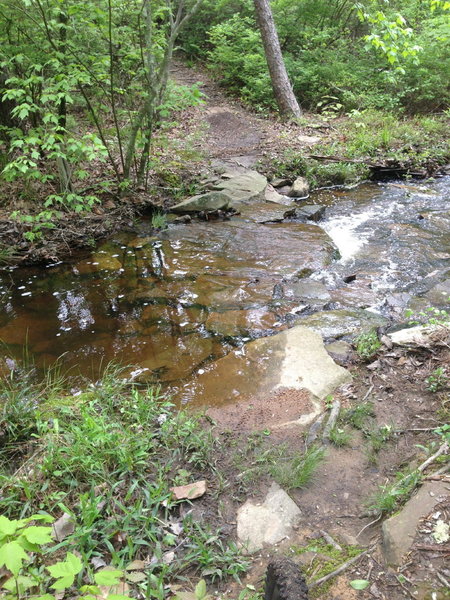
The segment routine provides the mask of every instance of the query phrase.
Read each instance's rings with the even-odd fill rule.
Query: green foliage
[[[355,341],[356,347],[356,351],[359,357],[364,360],[369,360],[373,358],[377,353],[381,347],[381,343],[378,338],[376,331],[371,331],[369,332],[363,333],[358,336]]]
[[[330,441],[337,447],[342,447],[349,446],[351,442],[351,434],[344,428],[338,427],[340,426],[336,426],[331,429],[329,436]]]
[[[0,474],[3,513],[6,519],[17,519],[28,531],[23,537],[29,544],[44,541],[44,532],[33,527],[36,514],[68,514],[74,524],[74,531],[57,543],[47,544],[42,558],[24,556],[28,548],[17,549],[16,561],[24,568],[20,571],[12,564],[18,577],[33,577],[43,593],[51,589],[58,591],[75,585],[82,597],[91,600],[98,594],[97,586],[112,586],[120,578],[132,586],[135,594],[165,599],[167,582],[189,569],[213,581],[232,576],[238,579],[249,565],[235,545],[227,542],[224,534],[186,516],[174,520],[177,505],[170,488],[174,485],[205,479],[221,481],[215,465],[217,441],[210,429],[203,426],[201,418],[178,411],[155,390],[135,387],[127,381],[125,371],[109,366],[101,380],[82,389],[76,397],[65,397],[55,376],[40,384],[30,376],[30,383],[24,385],[24,370],[12,372],[5,392],[12,416],[9,449],[4,462],[17,458],[16,453],[22,447],[22,462],[33,458],[33,470],[12,469],[14,475]],[[121,570],[92,572],[92,562],[100,559]],[[32,407],[22,407],[21,398],[34,397]],[[57,550],[60,561],[54,566],[48,555]],[[141,566],[149,553],[153,556],[152,562]],[[51,390],[50,380],[58,384]],[[26,427],[20,429],[20,418]]]
[[[162,230],[167,229],[168,225],[167,222],[167,218],[165,214],[166,213],[157,212],[152,215],[151,222],[153,228],[155,229]]]
[[[363,430],[366,426],[369,419],[375,416],[373,404],[370,402],[365,402],[357,405],[349,409],[342,414],[342,418],[343,422],[350,424],[354,428],[359,430]]]
[[[374,511],[382,515],[391,513],[408,500],[412,492],[421,480],[421,473],[415,471],[406,474],[402,473],[397,473],[395,482],[386,484],[379,487],[379,491],[368,501],[368,509]]]
[[[312,480],[319,466],[323,461],[325,457],[325,450],[321,447],[312,447],[303,453],[299,452],[292,455],[286,459],[279,459],[270,469],[271,474],[280,486],[287,490],[306,487]]]
[[[434,393],[444,389],[449,385],[450,380],[449,376],[445,367],[440,366],[433,370],[433,372],[425,379],[426,385],[428,390]]]

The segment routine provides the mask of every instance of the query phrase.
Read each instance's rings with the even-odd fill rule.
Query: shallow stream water
[[[111,359],[136,366],[144,378],[178,389],[181,402],[191,401],[189,394],[182,394],[194,376],[234,349],[257,337],[271,335],[318,311],[365,308],[398,320],[408,304],[450,276],[450,177],[431,183],[404,183],[366,184],[352,190],[319,191],[308,201],[327,205],[325,218],[319,224],[291,222],[260,224],[251,220],[251,210],[228,221],[204,222],[170,226],[168,230],[153,237],[149,223],[141,221],[138,233],[121,233],[98,247],[92,254],[71,262],[40,267],[5,270],[0,275],[0,337],[15,357],[21,358],[25,345],[39,366],[52,364],[62,353],[64,365],[95,379]],[[296,282],[323,282],[330,296],[307,300],[296,289]]]

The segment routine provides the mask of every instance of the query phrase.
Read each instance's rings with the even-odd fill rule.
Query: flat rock
[[[398,330],[389,334],[390,338],[394,344],[402,346],[426,346],[433,342],[433,338],[441,328],[439,325],[418,325],[413,327]],[[450,328],[450,321],[448,325]]]
[[[291,283],[284,288],[285,297],[303,301],[322,304],[330,301],[331,297],[327,289],[323,283],[309,279],[305,279],[298,282]]]
[[[239,170],[235,171],[227,171],[222,175],[222,179],[214,183],[214,188],[226,193],[231,199],[233,206],[247,202],[258,197],[262,197],[267,184],[267,178],[256,171],[252,170],[247,170],[244,172]]]
[[[322,335],[325,339],[342,337],[346,335],[358,334],[376,327],[386,325],[389,321],[380,315],[363,309],[353,309],[351,310],[339,310],[321,311],[305,317],[301,317],[301,325],[308,327]]]
[[[198,195],[188,198],[177,204],[171,207],[170,211],[174,213],[178,213],[182,214],[187,213],[193,213],[205,211],[224,210],[230,207],[232,200],[231,196],[223,192],[217,191],[213,191]]]
[[[440,283],[435,286],[425,294],[425,296],[429,302],[430,305],[439,308],[445,308],[450,306],[450,279],[446,279],[446,280]]]
[[[285,218],[287,213],[289,213],[289,209],[284,205],[267,202],[255,202],[255,203],[240,205],[239,210],[241,217],[258,224],[282,222]]]
[[[383,539],[382,542],[382,549],[385,561],[390,566],[397,567],[401,565],[403,557],[410,549],[414,540],[420,521],[430,513],[439,502],[448,497],[447,485],[443,482],[426,482],[413,497],[409,500],[398,514],[384,521],[382,528]]]
[[[274,188],[279,188],[287,186],[289,186],[292,184],[292,180],[288,178],[276,178],[272,179],[271,184]]]
[[[297,326],[272,336],[261,338],[248,343],[242,348],[237,349],[208,366],[199,374],[192,378],[178,395],[182,402],[189,402],[193,405],[204,405],[211,404],[211,398],[214,398],[214,404],[218,406],[263,396],[269,397],[282,388],[292,390],[307,390],[311,395],[313,406],[301,419],[301,424],[307,424],[317,417],[321,409],[318,399],[323,399],[340,385],[351,380],[351,375],[347,370],[337,365],[326,351],[321,336],[310,329],[302,326]]]
[[[199,481],[181,486],[172,487],[170,490],[176,500],[181,500],[185,499],[192,500],[198,498],[202,496],[206,493],[207,485],[206,480],[201,480]]]
[[[290,535],[294,528],[298,526],[301,518],[301,511],[288,494],[275,483],[273,483],[263,503],[259,505],[253,503],[249,500],[238,510],[237,519],[237,534],[240,544],[244,546],[248,553],[252,553],[261,550],[264,546],[276,544]]]
[[[308,196],[310,188],[307,179],[304,177],[297,177],[292,186],[290,190],[288,195],[292,197],[299,198],[304,198]]]

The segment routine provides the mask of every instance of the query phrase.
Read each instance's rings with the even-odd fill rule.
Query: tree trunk
[[[286,119],[300,117],[302,113],[301,109],[293,92],[292,87],[287,74],[281,51],[279,40],[274,21],[270,5],[269,0],[254,0],[255,10],[264,48],[274,93],[275,97],[281,116]]]

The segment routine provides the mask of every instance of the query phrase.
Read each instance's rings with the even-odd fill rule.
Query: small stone
[[[289,186],[292,184],[292,180],[288,178],[275,178],[271,181],[271,185],[275,188],[280,188],[285,186]]]
[[[303,177],[297,177],[292,186],[290,190],[288,195],[291,197],[300,198],[304,198],[308,197],[310,188],[307,179]]]

